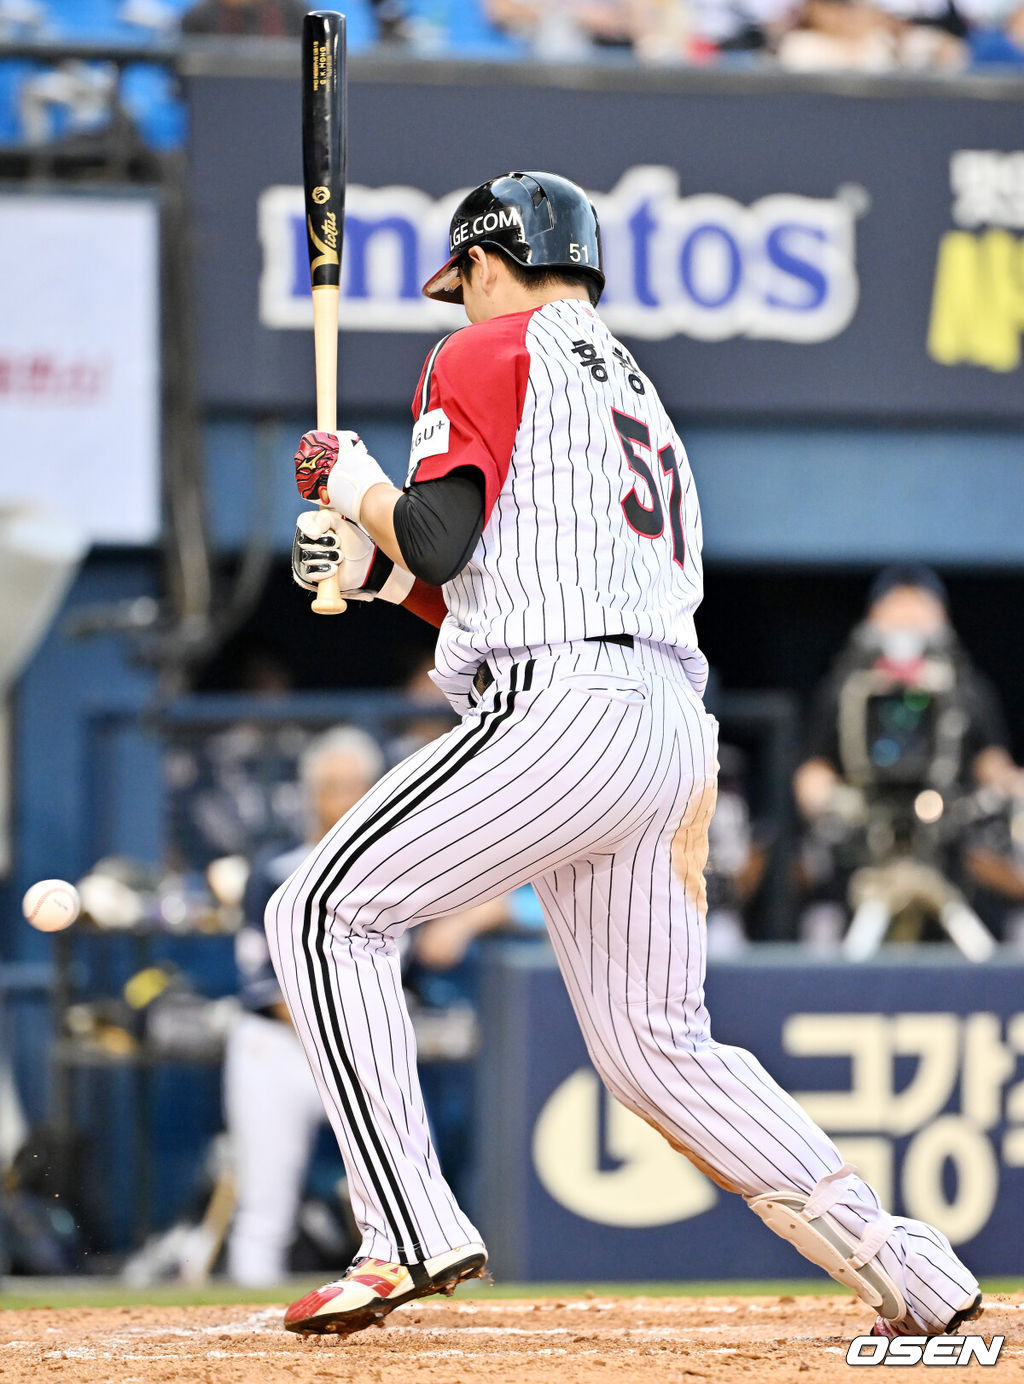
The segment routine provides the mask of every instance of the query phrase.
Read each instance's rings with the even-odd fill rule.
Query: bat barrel
[[[345,107],[346,79],[346,16],[334,11],[313,11],[304,17],[302,49],[302,141],[308,251],[312,288],[335,287],[339,284],[343,238],[346,171]]]

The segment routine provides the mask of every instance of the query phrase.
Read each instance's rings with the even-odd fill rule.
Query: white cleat
[[[355,1262],[342,1278],[310,1293],[287,1308],[284,1327],[293,1332],[349,1334],[376,1323],[397,1307],[410,1300],[435,1293],[451,1294],[461,1281],[483,1275],[487,1258],[485,1247],[480,1243],[471,1243],[408,1266],[370,1258]]]

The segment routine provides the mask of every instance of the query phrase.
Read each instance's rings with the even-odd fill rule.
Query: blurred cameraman
[[[925,566],[896,566],[882,571],[870,590],[865,618],[853,631],[816,696],[809,723],[808,757],[794,773],[794,796],[806,824],[799,864],[807,905],[800,923],[804,940],[826,944],[839,939],[850,912],[873,890],[884,899],[898,937],[919,935],[927,915],[939,916],[959,887],[996,903],[988,919],[1003,928],[1010,910],[1024,902],[1024,874],[1017,803],[1024,798],[1024,772],[1011,759],[1001,707],[994,689],[972,665],[949,622],[947,593],[939,575]]]

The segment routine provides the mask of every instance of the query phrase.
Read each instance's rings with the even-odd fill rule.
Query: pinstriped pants
[[[444,1180],[431,1142],[417,1077],[412,1033],[403,1001],[396,942],[404,930],[420,921],[476,905],[527,882],[533,882],[591,1058],[609,1089],[724,1187],[749,1195],[784,1187],[807,1192],[843,1162],[833,1143],[747,1052],[712,1042],[703,996],[705,938],[703,876],[715,791],[717,731],[672,652],[638,642],[634,650],[604,643],[575,643],[518,661],[490,659],[496,680],[461,725],[394,768],[340,821],[269,901],[266,926],[274,965],[344,1156],[364,1255],[402,1263],[421,1260],[478,1238]],[[856,1235],[879,1212],[876,1194],[857,1179],[846,1216]]]

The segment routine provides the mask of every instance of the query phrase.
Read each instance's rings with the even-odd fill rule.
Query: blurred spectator
[[[774,48],[779,36],[792,25],[799,0],[693,0],[691,7],[692,32],[689,43],[689,56],[699,58],[704,54],[752,52]]]
[[[310,7],[302,0],[198,0],[182,16],[181,27],[184,34],[210,34],[270,37],[301,37],[303,17]]]
[[[791,29],[780,37],[776,52],[781,66],[802,71],[831,70],[886,71],[898,65],[897,22],[869,0],[805,0]]]
[[[970,56],[967,41],[969,27],[961,8],[951,0],[804,0],[793,27],[779,37],[776,56],[783,66],[799,70],[838,70],[883,71],[895,69],[927,69],[958,70],[967,65]]]
[[[957,70],[967,65],[969,55],[965,40],[968,32],[968,26],[961,8],[952,0],[876,0],[880,7],[889,17],[892,24],[898,64],[901,68]]]
[[[767,853],[755,837],[746,786],[746,757],[737,747],[724,743],[719,746],[719,775],[717,804],[709,829],[709,857],[705,872],[707,892],[707,939],[709,960],[725,959],[743,952],[747,945],[746,909],[757,892],[764,874]]]
[[[1024,5],[1018,0],[958,0],[958,5],[969,24],[966,40],[972,63],[976,65],[1019,65],[1024,63]]]
[[[485,0],[488,14],[496,24],[527,39],[541,57],[583,59],[597,46],[629,48],[644,63],[705,62],[720,52],[765,49],[777,31],[787,24],[796,0],[593,0],[560,0],[551,4],[540,0]]]
[[[377,32],[379,41],[386,44],[406,42],[408,36],[405,0],[372,0],[374,14],[377,24]]]
[[[630,0],[484,0],[485,11],[495,25],[505,31],[528,41],[538,56],[554,60],[580,60],[586,57],[593,44],[629,48],[634,36],[634,3]]]
[[[234,1155],[237,1207],[228,1239],[228,1272],[234,1281],[251,1286],[277,1283],[285,1276],[306,1172],[317,1132],[325,1119],[319,1093],[284,1004],[270,960],[262,921],[264,908],[274,890],[300,864],[310,844],[318,840],[368,791],[383,769],[384,760],[373,738],[355,727],[338,727],[313,740],[301,755],[299,777],[307,814],[306,842],[287,850],[266,852],[254,860],[245,894],[245,925],[237,936],[236,954],[242,981],[241,997],[247,1011],[229,1035],[224,1068],[225,1115]],[[419,965],[437,973],[458,965],[475,936],[509,923],[510,911],[503,899],[417,927],[412,945]],[[434,1027],[429,1035],[446,1057],[466,1055],[444,1050],[453,1036]],[[472,1011],[466,1003],[456,1018],[456,1040],[464,1042],[467,1016],[472,1023]],[[465,1146],[464,1125],[457,1132]]]
[[[302,792],[295,780],[295,766],[312,735],[306,727],[290,721],[254,716],[223,726],[184,726],[170,738],[163,762],[169,798],[169,820],[175,867],[184,870],[204,870],[212,860],[236,854],[250,857],[304,837],[305,825]],[[269,703],[290,691],[290,676],[283,663],[263,647],[242,648],[234,657],[235,690]]]
[[[978,844],[993,840],[991,817],[1007,821],[1024,792],[1024,772],[1011,760],[999,700],[988,682],[975,670],[949,622],[945,589],[937,574],[925,567],[893,567],[881,573],[872,587],[864,621],[856,627],[817,695],[810,721],[807,757],[794,774],[794,795],[807,827],[800,856],[808,904],[802,928],[809,940],[836,940],[844,925],[848,895],[857,891],[858,872],[899,860],[916,860],[952,881],[981,883],[1007,899],[1015,898],[1012,880],[1024,898],[1024,873],[1009,853],[1003,861],[1005,874],[985,869],[985,851]]]
[[[171,836],[175,847],[175,863],[179,868],[202,869],[213,859],[228,855],[249,854],[298,837],[302,815],[301,794],[294,780],[294,763],[310,737],[306,729],[294,723],[243,721],[204,735],[187,727],[175,738],[165,757],[164,768],[170,795]]]

